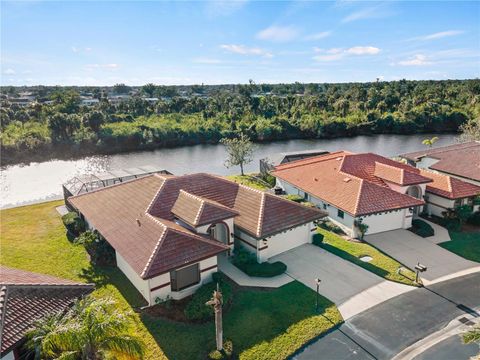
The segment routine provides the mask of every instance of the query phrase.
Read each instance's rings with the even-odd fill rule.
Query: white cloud
[[[388,5],[387,3],[380,3],[379,5],[372,7],[363,9],[352,13],[348,15],[341,20],[342,23],[346,23],[354,21],[359,20],[374,18],[382,18],[390,16],[394,13],[384,7]]]
[[[421,54],[416,54],[411,58],[407,60],[400,61],[399,60],[398,65],[405,66],[423,66],[432,64],[425,55]]]
[[[244,7],[248,0],[212,0],[206,2],[205,10],[206,14],[210,17],[227,16],[232,14]]]
[[[105,64],[88,64],[84,66],[88,69],[109,69],[114,70],[120,67],[119,66],[119,65],[115,63],[109,63]]]
[[[89,47],[81,48],[75,46],[71,46],[71,51],[75,53],[84,53],[89,52],[93,49]]]
[[[380,49],[375,47],[369,46],[364,47],[360,46],[356,46],[348,49],[345,51],[349,54],[356,55],[375,55],[379,53],[380,51]]]
[[[378,55],[381,51],[379,48],[371,46],[354,46],[356,47],[346,48],[348,49],[340,48],[323,49],[315,47],[314,50],[318,55],[314,56],[314,59],[321,62],[338,60],[343,58],[347,56],[355,56]]]
[[[330,36],[333,33],[330,31],[326,31],[322,32],[316,33],[306,36],[305,39],[307,41],[313,41],[322,39]]]
[[[78,53],[79,51],[79,49],[77,47],[73,46],[72,45],[71,49],[74,53]]]
[[[220,64],[222,61],[218,59],[201,57],[200,57],[192,59],[192,62],[200,64]]]
[[[299,30],[292,26],[277,26],[273,25],[257,33],[256,37],[262,40],[266,40],[274,42],[287,42],[292,40],[296,38],[299,34]]]
[[[434,33],[428,35],[417,37],[410,39],[411,40],[419,40],[423,41],[434,40],[443,38],[448,37],[459,35],[464,33],[464,31],[458,30],[448,30],[450,31],[446,31]]]
[[[16,74],[15,70],[10,68],[9,68],[5,70],[4,73],[4,74],[8,75],[12,75]]]
[[[231,44],[225,44],[220,46],[223,49],[229,52],[244,55],[252,55],[261,56],[269,58],[273,57],[273,54],[272,54],[264,49],[256,47],[248,47],[243,45]]]

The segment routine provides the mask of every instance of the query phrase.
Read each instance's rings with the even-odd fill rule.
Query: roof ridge
[[[191,232],[190,233],[187,229],[183,230],[178,229],[174,228],[167,228],[171,231],[187,235],[194,239],[207,243],[211,245],[218,245],[226,249],[229,247],[224,244],[216,240],[207,238],[195,233]]]
[[[7,304],[8,300],[8,287],[6,286],[1,286],[0,289],[0,344],[3,344],[3,333],[6,309]]]
[[[274,171],[279,171],[287,169],[291,169],[296,167],[305,165],[304,162],[306,162],[309,164],[321,162],[331,160],[337,155],[338,156],[356,155],[355,153],[351,153],[347,151],[342,150],[330,153],[302,159],[297,160],[276,166]]]
[[[161,191],[168,180],[168,178],[162,178],[163,180],[162,184],[159,187],[157,191],[147,207],[146,211],[144,212],[149,214],[152,208],[154,203],[155,203],[159,196]]]
[[[149,269],[150,269],[152,262],[154,258],[157,254],[162,244],[164,239],[165,239],[168,228],[168,227],[156,218],[149,213],[146,213],[146,216],[150,217],[153,221],[162,226],[164,229],[155,246],[140,276],[141,277],[143,278],[146,274]]]
[[[256,235],[259,236],[260,236],[262,228],[263,218],[264,220],[265,202],[266,194],[267,193],[263,192],[260,205],[258,221],[257,226],[257,231]]]
[[[354,212],[355,215],[358,211],[358,209],[360,202],[360,200],[362,192],[364,185],[364,183],[365,179],[361,178],[359,178],[360,182],[360,186],[355,203]]]

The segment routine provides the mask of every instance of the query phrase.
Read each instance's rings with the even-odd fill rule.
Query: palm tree
[[[124,314],[116,310],[114,301],[110,299],[94,299],[89,297],[84,299],[77,301],[69,312],[55,321],[53,317],[48,317],[36,323],[34,328],[27,335],[29,340],[27,344],[43,358],[79,359],[92,360],[111,358],[138,359],[143,358],[144,346],[141,340],[128,334],[131,326],[130,314]]]
[[[435,142],[436,142],[440,139],[439,138],[435,136],[435,137],[424,139],[422,142],[422,144],[427,146],[431,148]]]

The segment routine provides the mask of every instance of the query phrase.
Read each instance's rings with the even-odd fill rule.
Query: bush
[[[74,240],[74,244],[83,245],[90,256],[92,263],[99,265],[115,265],[115,251],[105,239],[99,237],[97,233],[90,231],[86,231]]]
[[[272,263],[265,262],[263,263],[258,263],[256,259],[255,255],[242,248],[238,248],[240,249],[235,249],[235,254],[233,258],[232,263],[238,268],[248,275],[254,277],[270,277],[277,276],[283,274],[287,270],[287,266],[283,263],[279,261]]]
[[[221,274],[215,273],[213,276],[213,282],[204,285],[196,291],[186,306],[184,312],[186,319],[194,321],[205,321],[213,319],[214,313],[212,306],[207,306],[206,303],[212,298],[213,292],[217,287],[217,283],[219,284],[220,290],[223,296],[223,304],[227,304],[230,303],[232,296],[232,287]]]
[[[294,194],[290,194],[285,196],[286,199],[292,201],[299,203],[300,203],[306,200],[305,199],[299,195]]]
[[[315,233],[312,238],[312,244],[317,246],[321,246],[323,242],[324,238],[324,235],[319,233]]]
[[[80,218],[76,212],[68,212],[68,213],[62,216],[62,220],[67,230],[75,236],[79,236],[81,233],[85,231],[85,226],[84,221]]]
[[[213,360],[217,360],[228,359],[232,358],[233,352],[233,344],[231,340],[225,340],[223,344],[223,350],[221,351],[215,350],[209,353],[208,358]]]
[[[467,219],[467,223],[472,224],[470,225],[480,226],[480,211],[478,211],[474,213]]]
[[[333,232],[339,235],[345,235],[345,233],[341,228],[330,221],[322,221],[324,222],[320,222],[318,226],[323,229],[328,231]]]
[[[425,237],[429,237],[434,235],[434,231],[432,227],[429,224],[422,220],[418,219],[414,219],[412,222],[412,226],[409,230],[418,235],[425,238]]]

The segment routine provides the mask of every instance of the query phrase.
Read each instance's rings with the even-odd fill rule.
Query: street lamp
[[[321,282],[321,279],[317,278],[315,279],[316,287],[316,312],[318,312],[319,302],[319,286]]]
[[[419,273],[422,272],[422,273],[426,271],[427,269],[427,267],[423,265],[418,262],[416,266],[415,264],[416,276],[415,281],[418,285],[419,281]]]

